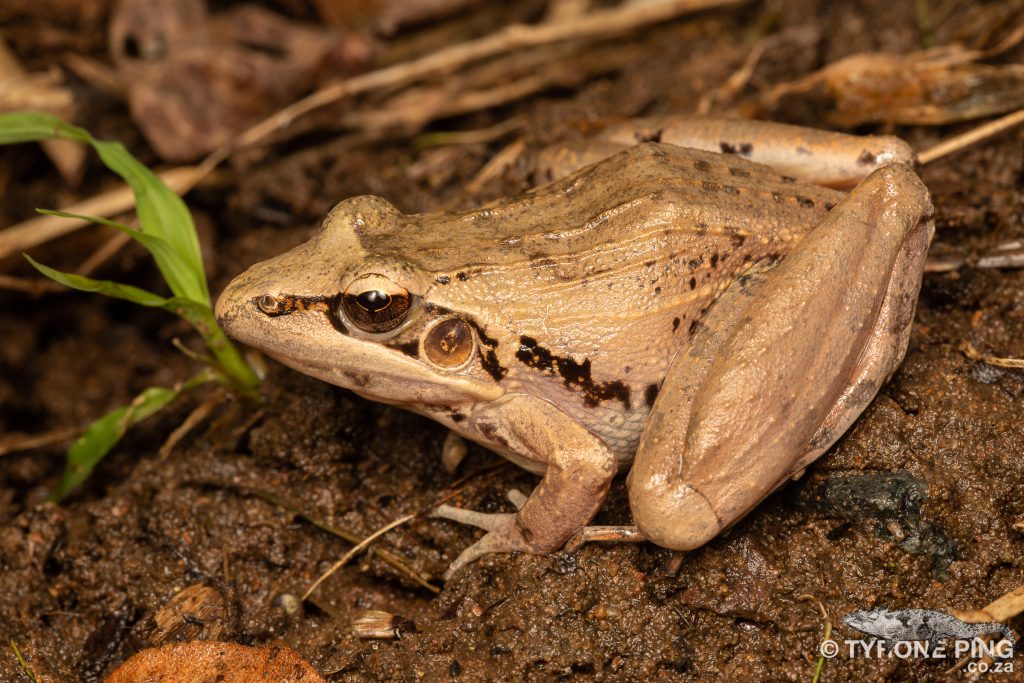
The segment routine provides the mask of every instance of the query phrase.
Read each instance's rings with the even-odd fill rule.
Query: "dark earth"
[[[490,556],[442,583],[443,570],[480,532],[424,514],[457,489],[452,503],[491,512],[511,510],[503,495],[512,486],[528,491],[537,480],[475,446],[454,476],[439,461],[444,429],[425,419],[367,401],[269,362],[260,403],[227,399],[164,459],[156,454],[171,432],[212,390],[199,390],[131,431],[84,486],[60,505],[44,501],[60,477],[66,443],[0,456],[0,681],[29,681],[8,643],[15,642],[38,681],[99,681],[135,652],[157,642],[205,635],[249,645],[286,642],[331,681],[650,680],[812,680],[826,624],[816,602],[824,607],[838,640],[859,636],[839,622],[849,611],[877,608],[977,609],[1024,583],[1024,371],[998,368],[963,355],[963,341],[993,355],[1024,358],[1024,271],[967,268],[926,275],[906,361],[848,433],[800,479],[780,489],[730,532],[685,557],[651,545],[588,545],[571,554]],[[761,2],[696,15],[590,46],[591,59],[605,50],[615,57],[579,84],[551,87],[527,99],[430,123],[429,131],[477,130],[519,115],[520,131],[489,142],[440,148],[418,146],[408,134],[371,136],[315,131],[232,161],[187,198],[200,230],[213,292],[246,267],[307,239],[332,203],[354,194],[380,194],[407,212],[474,206],[527,188],[535,152],[552,141],[584,135],[613,120],[644,114],[693,111],[701,95],[724,83],[743,63],[755,38],[799,26],[812,32],[810,41],[783,41],[766,51],[747,85],[722,110],[751,105],[762,91],[858,51],[908,52],[924,46],[914,1]],[[196,372],[197,364],[171,347],[175,337],[198,349],[189,327],[169,315],[92,295],[64,291],[37,296],[0,289],[0,435],[80,428],[149,386],[170,386]],[[1023,236],[1024,133],[1018,129],[921,169],[938,211],[934,254],[973,257]],[[59,16],[60,3],[51,0],[0,7],[2,33],[29,70],[45,70],[70,51],[105,59],[108,5],[98,0]],[[35,144],[0,151],[1,223],[7,225],[100,191],[113,181],[92,154],[82,187],[69,190]],[[931,3],[935,42],[978,44],[1024,20],[1020,2]],[[441,590],[435,594],[371,554],[362,554],[325,581],[297,614],[280,595],[300,594],[352,546],[310,520],[365,536],[403,515],[425,513],[381,538],[373,547],[393,552]],[[940,681],[955,662],[837,657],[824,663],[825,681]],[[147,164],[159,163],[120,103],[97,94],[81,122],[100,138],[120,139]],[[71,270],[110,234],[91,228],[31,250],[44,263]],[[147,254],[133,244],[96,275],[165,292]],[[157,618],[180,590],[208,586],[206,614],[162,633]],[[854,132],[893,132],[920,150],[974,125],[969,122],[940,127],[865,125]],[[472,193],[465,188],[489,159],[520,135],[527,150],[509,170]],[[365,610],[385,610],[402,624],[395,639],[359,639],[350,625]],[[803,97],[761,113],[778,121],[823,126],[822,102]],[[623,480],[619,478],[597,523],[630,523]],[[298,20],[317,21],[312,3],[283,0],[261,3]],[[425,180],[408,169],[445,151],[441,176]],[[3,273],[32,276],[18,257],[0,263]],[[1012,674],[989,674],[992,680],[1024,680],[1019,654]],[[1018,47],[1001,59],[1022,61]]]

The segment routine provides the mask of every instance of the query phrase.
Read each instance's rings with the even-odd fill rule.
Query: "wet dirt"
[[[653,545],[588,545],[571,554],[489,556],[443,584],[437,577],[478,532],[422,515],[377,542],[441,588],[436,595],[371,553],[360,555],[324,582],[299,612],[285,608],[352,546],[310,522],[311,518],[363,537],[402,515],[425,512],[457,487],[456,504],[489,512],[512,510],[503,495],[511,487],[529,490],[537,480],[476,446],[454,476],[439,463],[444,429],[423,418],[369,402],[271,363],[260,403],[229,402],[164,460],[156,457],[161,444],[204,395],[190,397],[131,431],[84,488],[60,506],[44,500],[60,474],[63,445],[0,457],[0,681],[27,681],[7,643],[12,638],[40,681],[97,681],[153,640],[161,610],[185,587],[207,585],[220,600],[206,618],[223,639],[248,645],[287,642],[329,680],[596,680],[812,680],[825,624],[816,602],[823,606],[839,640],[860,637],[839,622],[850,611],[878,607],[977,608],[1024,583],[1024,426],[1024,373],[970,360],[958,349],[964,340],[993,355],[1024,357],[1024,271],[970,269],[926,275],[906,361],[850,431],[799,480],[785,485],[724,536],[681,558]],[[758,28],[805,25],[820,34],[810,47],[784,44],[766,53],[743,97],[859,50],[915,50],[922,42],[912,3],[757,3],[666,25],[630,37],[638,56],[572,92],[550,91],[502,109],[436,123],[433,130],[477,129],[522,114],[528,153],[503,176],[468,196],[464,185],[512,138],[455,148],[440,180],[428,181],[407,170],[437,150],[416,148],[406,138],[363,142],[349,138],[290,144],[257,161],[238,159],[216,183],[189,196],[190,205],[210,229],[203,237],[214,292],[246,266],[302,242],[334,201],[360,193],[382,194],[406,212],[470,206],[528,187],[531,154],[550,141],[583,134],[607,119],[694,109],[699,98],[738,69]],[[79,427],[154,384],[171,385],[196,369],[169,345],[174,337],[189,339],[188,327],[162,314],[75,292],[32,297],[0,290],[0,434]],[[1019,130],[924,168],[922,175],[933,194],[938,230],[932,252],[972,256],[1023,236],[1024,136]],[[1,152],[13,173],[1,213],[10,223],[67,195],[35,147]],[[822,680],[940,681],[953,662],[839,657],[825,662]],[[59,49],[103,50],[96,42],[70,36],[58,25],[47,31],[23,9],[10,18],[13,42],[37,68],[56,61]],[[383,610],[416,624],[397,640],[364,640],[351,633],[352,620],[366,610]],[[144,253],[129,247],[99,275],[158,289]],[[70,265],[100,238],[85,232],[32,252],[46,263]],[[970,125],[894,129],[920,150]],[[629,523],[624,483],[618,479],[597,523]],[[96,133],[112,137],[132,124],[114,106]],[[818,117],[812,108],[771,112],[779,120],[813,125]],[[938,40],[950,40],[968,20],[953,13],[935,28]],[[93,161],[83,193],[98,190],[104,175]],[[146,161],[154,160],[136,134],[126,141]]]

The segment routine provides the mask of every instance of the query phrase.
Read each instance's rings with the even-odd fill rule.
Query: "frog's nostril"
[[[280,299],[270,294],[264,294],[256,300],[257,307],[264,313],[268,315],[275,315],[281,312],[282,308],[282,304]]]

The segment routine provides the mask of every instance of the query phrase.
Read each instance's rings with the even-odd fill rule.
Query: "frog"
[[[612,124],[594,138],[556,145],[538,154],[539,187],[463,211],[404,214],[383,197],[359,195],[336,204],[310,241],[253,266],[229,282],[215,305],[216,318],[230,336],[302,372],[374,400],[420,413],[541,477],[531,494],[514,496],[515,511],[487,513],[442,504],[433,514],[486,531],[450,564],[447,577],[486,554],[517,552],[549,554],[595,540],[647,541],[679,552],[698,549],[737,523],[778,487],[798,476],[845,433],[904,359],[935,221],[929,192],[914,170],[914,153],[904,141],[891,136],[856,136],[771,122],[663,117]],[[617,475],[625,471],[632,525],[591,525]]]

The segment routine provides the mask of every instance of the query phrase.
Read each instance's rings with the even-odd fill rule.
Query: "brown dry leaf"
[[[121,0],[111,21],[111,51],[126,89],[132,117],[161,158],[171,161],[190,161],[232,140],[236,135],[293,100],[312,84],[313,74],[338,43],[337,36],[327,30],[291,21],[267,10],[246,4],[208,18],[205,5],[199,0],[178,3],[174,0]]]
[[[970,623],[996,622],[1003,623],[1024,612],[1024,586],[1021,586],[1001,596],[983,608],[971,610],[949,610],[951,614],[963,621]]]
[[[823,92],[832,103],[827,116],[829,123],[842,127],[881,122],[916,125],[939,125],[1004,113],[1024,106],[1024,64],[989,65],[976,62],[983,54],[953,45],[901,55],[875,53],[857,54],[838,61],[799,81],[778,86],[768,93],[763,105],[772,109],[784,96]]]
[[[144,650],[128,660],[106,679],[106,683],[179,683],[185,681],[217,681],[221,683],[257,683],[262,681],[277,683],[326,683],[324,679],[295,651],[284,645],[271,645],[260,647],[249,647],[230,643],[207,641],[193,641]]]

